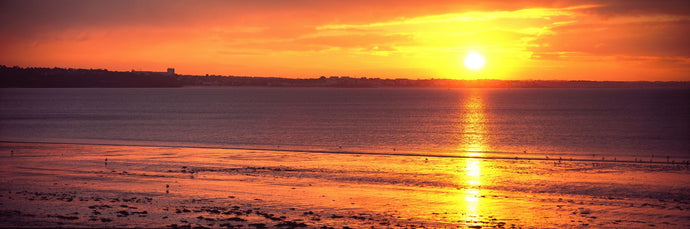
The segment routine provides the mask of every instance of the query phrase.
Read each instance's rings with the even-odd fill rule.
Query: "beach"
[[[0,203],[0,228],[472,228],[690,228],[690,6],[689,1],[312,1],[106,1],[100,0],[39,1],[5,0],[0,2]]]
[[[245,228],[281,227],[336,228],[412,228],[417,227],[440,228],[589,228],[687,228],[690,224],[690,171],[687,164],[662,162],[636,162],[540,159],[523,156],[516,159],[505,159],[474,157],[442,157],[415,155],[282,151],[239,149],[2,142],[0,146],[1,159],[0,180],[0,227],[174,227]]]

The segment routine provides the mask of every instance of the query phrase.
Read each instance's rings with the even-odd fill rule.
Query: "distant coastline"
[[[0,87],[5,88],[126,88],[131,87],[152,88],[202,86],[236,87],[241,86],[268,87],[322,87],[345,88],[677,88],[690,89],[690,81],[597,81],[575,80],[496,80],[490,79],[468,80],[438,79],[392,79],[370,78],[365,77],[357,78],[345,76],[324,76],[317,78],[296,78],[231,76],[211,75],[185,75],[175,74],[173,69],[168,69],[164,72],[138,71],[109,71],[105,69],[77,69],[29,67],[25,68],[0,65]]]

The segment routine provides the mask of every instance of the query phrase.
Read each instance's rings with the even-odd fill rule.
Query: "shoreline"
[[[298,87],[353,88],[434,88],[438,89],[455,88],[671,88],[686,89],[690,88],[690,81],[618,81],[572,80],[509,80],[487,79],[464,80],[448,78],[436,78],[416,79],[402,78],[398,79],[339,76],[304,78],[261,77],[251,76],[192,75],[176,74],[172,68],[165,72],[135,71],[110,71],[106,69],[85,69],[34,67],[22,68],[17,66],[11,67],[0,65],[0,81],[4,87],[13,88],[67,88],[71,87],[82,88],[174,88],[188,86],[260,87]],[[82,76],[90,74],[91,78],[86,79]]]
[[[557,163],[543,160],[526,160],[429,157],[402,155],[339,154],[279,151],[69,144],[12,143],[0,142],[0,154],[2,158],[0,173],[0,227],[166,227],[259,228],[265,227],[310,228],[374,227],[379,228],[427,227],[432,228],[463,227],[472,228],[495,227],[621,227],[644,228],[653,225],[674,228],[690,227],[687,212],[690,208],[690,172],[687,166],[658,164],[606,163],[596,166],[589,162],[579,161]]]
[[[690,166],[690,160],[676,161],[676,159],[664,161],[664,157],[651,157],[651,160],[637,160],[638,157],[628,156],[622,156],[620,160],[613,156],[604,157],[604,159],[586,159],[590,156],[577,155],[574,157],[564,157],[556,155],[551,157],[543,153],[532,153],[530,154],[517,152],[497,151],[461,151],[450,153],[432,153],[426,154],[412,153],[378,152],[346,151],[324,150],[296,149],[267,148],[259,147],[243,147],[221,146],[183,145],[147,144],[116,143],[108,143],[66,142],[40,141],[10,141],[0,140],[0,144],[10,144],[14,143],[25,144],[44,144],[67,145],[115,146],[128,147],[153,147],[176,148],[203,149],[235,150],[254,151],[266,151],[277,152],[300,153],[337,154],[348,155],[363,155],[386,156],[420,157],[439,158],[473,159],[492,160],[521,160],[550,161],[561,162],[568,161],[572,162],[615,163],[657,164],[681,165]],[[487,156],[459,155],[456,153],[471,154],[489,154],[510,155],[508,156]],[[594,154],[593,158],[597,158],[603,156]],[[628,158],[635,158],[633,161]]]

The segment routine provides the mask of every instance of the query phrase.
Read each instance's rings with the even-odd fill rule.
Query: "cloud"
[[[686,43],[690,33],[690,13],[687,1],[605,0],[565,1],[541,0],[510,1],[494,0],[477,1],[465,0],[398,0],[364,1],[298,0],[284,1],[264,0],[242,1],[209,0],[205,1],[181,0],[0,0],[0,59],[9,64],[18,62],[31,63],[32,58],[47,63],[83,62],[96,63],[124,62],[131,63],[136,60],[174,61],[211,68],[211,63],[231,62],[240,66],[258,66],[262,69],[289,66],[300,69],[308,69],[313,66],[296,66],[301,63],[319,62],[323,68],[349,62],[348,68],[360,66],[403,71],[399,66],[408,66],[428,72],[452,72],[457,66],[456,56],[469,49],[481,49],[494,61],[502,60],[502,71],[506,72],[532,64],[557,60],[561,62],[614,61],[640,62],[665,61],[669,66],[686,64],[690,49]]]
[[[354,0],[350,1],[306,0],[278,1],[269,0],[235,1],[208,0],[204,1],[180,0],[149,0],[145,1],[131,0],[110,1],[106,0],[5,0],[0,2],[0,29],[7,31],[22,32],[47,32],[86,28],[139,27],[176,27],[199,26],[249,26],[264,25],[287,26],[336,24],[340,22],[363,24],[381,21],[388,21],[398,18],[407,18],[479,10],[514,10],[541,4],[537,3],[522,3],[511,1],[507,3],[501,1],[487,2],[440,0],[431,1],[409,0],[390,0],[374,1]]]
[[[205,1],[179,0],[121,0],[117,1],[101,0],[6,0],[0,2],[0,31],[30,34],[89,28],[136,27],[242,26],[274,26],[279,27],[353,25],[382,25],[393,23],[415,23],[445,20],[479,20],[483,17],[500,17],[508,11],[512,15],[519,15],[521,10],[527,9],[526,15],[534,13],[529,11],[560,9],[585,5],[594,6],[581,9],[582,11],[603,16],[664,14],[681,15],[690,15],[690,9],[686,0],[664,0],[658,1],[636,0],[556,1],[537,0],[525,1],[469,1],[437,0],[431,1],[409,0],[389,0],[375,1],[353,0],[349,1],[307,0],[277,1],[268,0],[234,1],[209,0]],[[489,13],[485,16],[468,13],[473,11]]]
[[[652,20],[648,21],[641,21],[598,23],[581,23],[558,26],[551,29],[552,33],[541,36],[532,43],[536,44],[528,49],[537,53],[569,52],[586,53],[591,55],[660,56],[667,56],[690,57],[690,47],[687,43],[687,39],[690,35],[689,20],[668,21],[664,20]]]
[[[321,36],[307,37],[295,40],[295,43],[306,45],[312,45],[329,47],[348,48],[370,48],[376,46],[380,46],[403,43],[408,43],[412,41],[412,37],[410,35],[390,34],[391,35],[383,34],[370,34],[347,34],[327,36]]]
[[[431,15],[418,17],[397,19],[392,21],[378,22],[367,24],[334,24],[321,26],[317,28],[319,30],[334,29],[359,29],[408,25],[445,23],[460,22],[472,22],[472,23],[497,20],[502,19],[531,19],[548,18],[557,16],[572,15],[568,10],[560,9],[532,8],[530,9],[524,9],[513,11],[498,11],[480,12],[476,11],[459,13],[436,15]]]
[[[690,15],[690,3],[686,0],[595,0],[588,3],[600,5],[600,7],[586,9],[583,11],[607,17],[620,16],[632,16],[655,15]]]

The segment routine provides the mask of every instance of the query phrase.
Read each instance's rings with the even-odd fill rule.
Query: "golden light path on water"
[[[485,115],[484,106],[481,96],[482,91],[478,90],[470,90],[467,99],[463,101],[461,111],[460,130],[462,134],[460,138],[460,145],[459,147],[461,152],[466,152],[467,156],[476,157],[481,157],[486,149],[487,138],[486,140],[487,129],[485,125],[486,121]],[[465,205],[464,207],[465,213],[464,221],[469,225],[480,224],[481,192],[480,187],[482,183],[482,159],[472,158],[465,159],[464,173],[458,175],[457,181],[465,187],[463,192]]]

